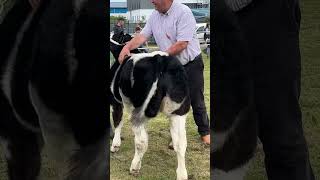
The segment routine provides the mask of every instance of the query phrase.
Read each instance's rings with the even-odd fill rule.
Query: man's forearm
[[[128,48],[130,49],[128,50],[132,50],[137,48],[143,44],[143,43],[147,41],[147,38],[140,34],[136,35],[131,41],[130,40],[126,46]]]
[[[177,42],[170,47],[166,52],[170,55],[174,56],[179,54],[187,47],[188,43],[187,41],[179,41]]]

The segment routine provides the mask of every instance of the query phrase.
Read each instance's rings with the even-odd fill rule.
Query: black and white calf
[[[246,47],[246,43],[237,23],[237,19],[231,11],[225,5],[223,1],[215,1],[214,10],[214,20],[215,26],[213,35],[214,37],[215,57],[212,66],[212,70],[214,73],[212,90],[213,88],[213,120],[211,125],[212,135],[211,154],[210,152],[211,164],[211,180],[241,180],[244,178],[249,161],[253,157],[257,142],[257,122],[253,102],[253,92],[249,62],[250,58]]]
[[[55,179],[82,180],[104,180],[109,179],[109,169],[107,128],[111,125],[107,120],[108,115],[105,109],[107,105],[105,92],[107,80],[106,68],[106,48],[105,44],[106,36],[105,15],[106,11],[104,1],[88,0],[43,0],[37,9],[31,10],[28,0],[17,0],[15,5],[9,12],[0,26],[0,55],[1,77],[0,106],[0,141],[3,146],[8,166],[8,175],[10,180],[34,180],[38,177],[41,164],[41,158],[40,153],[43,145],[47,146],[50,160],[55,162],[49,164],[55,165],[60,176]]]
[[[120,133],[123,124],[122,115],[122,105],[128,113],[129,112],[133,130],[135,137],[135,154],[130,169],[130,173],[134,175],[138,175],[141,167],[141,161],[148,145],[148,137],[145,125],[149,119],[155,117],[159,111],[163,112],[170,120],[170,131],[173,143],[173,147],[177,154],[178,165],[177,170],[177,180],[188,179],[187,172],[185,165],[185,155],[187,144],[185,125],[187,114],[190,108],[190,101],[186,73],[183,67],[177,58],[170,56],[164,52],[157,51],[150,53],[131,54],[131,56],[124,60],[124,63],[120,65],[118,61],[116,60],[111,68],[112,78],[110,91],[112,95],[113,118],[115,126],[115,134],[111,148],[112,153],[118,151],[121,143]],[[116,59],[118,59],[119,54],[124,45],[119,44],[130,40],[130,37],[123,35],[118,36],[114,36],[110,43],[111,51]],[[123,41],[120,39],[128,39]]]

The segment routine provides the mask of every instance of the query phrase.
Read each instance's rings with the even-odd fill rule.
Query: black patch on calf
[[[123,114],[123,105],[119,103],[115,103],[117,102],[113,103],[113,108],[112,117],[114,122],[114,126],[116,127],[120,124]]]
[[[115,96],[121,98],[119,93],[120,87],[122,92],[126,97],[131,97],[131,94],[134,93],[132,90],[130,78],[131,76],[131,72],[133,68],[133,63],[134,62],[125,60],[123,64],[120,67],[120,69],[117,75],[115,83],[118,82],[118,87],[119,88],[115,89]]]
[[[156,56],[152,57],[147,57],[140,60],[136,63],[133,69],[132,68],[133,74],[132,72],[134,83],[131,91],[135,93],[130,96],[131,100],[135,108],[140,107],[142,106],[148,96],[153,84],[157,79],[158,78],[160,73],[158,68],[160,68],[159,65],[157,58],[159,57]]]
[[[129,63],[128,65],[124,67],[124,64],[127,64],[128,58],[124,60],[122,65],[121,65],[117,62],[115,66],[111,66],[114,67],[116,67],[116,65],[119,65],[117,69],[115,69],[113,77],[114,75],[115,77],[114,82],[113,93],[112,98],[116,98],[117,100],[122,101],[121,98],[122,100],[119,89],[120,87],[121,82],[120,80],[121,74],[123,71],[123,69],[125,69],[124,71],[128,73],[132,72],[130,71],[129,71],[133,65],[132,63],[128,62]],[[131,92],[130,91],[128,92],[122,92],[127,95],[129,95],[127,94]],[[131,87],[127,87],[129,88],[124,88],[126,89],[121,91],[126,91],[126,90]],[[117,72],[118,70],[118,74],[114,74]],[[121,81],[126,81],[125,79]],[[120,102],[116,102],[114,103],[118,103]],[[113,72],[113,69],[112,70]]]
[[[157,68],[158,81],[158,85],[156,93],[151,100],[146,110],[146,114],[150,115],[150,117],[154,117],[159,110],[163,97],[167,95],[169,96],[171,100],[177,103],[182,103],[179,109],[175,110],[173,114],[181,115],[185,115],[190,109],[190,105],[189,90],[186,77],[187,77],[186,73],[183,67],[176,57],[168,56],[164,56],[156,55],[158,63]]]
[[[189,87],[186,73],[183,66],[180,63],[175,57],[165,57],[167,58],[169,62],[168,63],[166,77],[164,80],[166,82],[170,82],[170,84],[168,84],[166,89],[167,93],[171,99],[172,100],[180,104],[183,100],[182,106],[181,104],[180,108],[173,112],[173,114],[182,115],[184,115],[189,111],[190,107]],[[175,60],[172,59],[174,58]]]
[[[162,100],[165,94],[164,93],[164,92],[161,87],[161,81],[159,81],[159,84],[154,96],[151,99],[145,111],[145,116],[150,118],[155,117],[158,113],[160,109],[161,103]]]
[[[157,55],[153,57],[157,59],[151,60],[153,61],[157,61],[157,65],[155,74],[158,80],[157,88],[147,107],[145,111],[145,116],[151,118],[156,116],[160,109],[161,103],[163,98],[166,94],[166,87],[165,83],[164,74],[166,71],[166,69],[168,61],[167,62],[164,56]]]

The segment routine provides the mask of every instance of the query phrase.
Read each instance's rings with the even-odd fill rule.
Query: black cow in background
[[[104,1],[88,0],[43,0],[38,9],[32,10],[26,0],[17,0],[15,5],[9,12],[0,26],[0,54],[1,76],[0,107],[0,141],[3,146],[8,166],[8,175],[10,180],[34,180],[38,177],[41,164],[41,158],[40,153],[43,145],[48,146],[49,156],[56,166],[59,173],[59,179],[78,180],[104,180],[109,179],[109,156],[107,132],[109,126],[105,91],[107,82],[106,64],[106,48],[105,44],[106,38],[106,10]]]
[[[187,144],[185,125],[187,114],[190,108],[190,102],[189,91],[187,81],[187,76],[184,68],[176,57],[170,56],[166,52],[157,51],[150,53],[144,53],[132,54],[140,51],[134,50],[129,58],[128,56],[121,65],[117,60],[120,53],[125,43],[132,38],[128,35],[121,34],[119,35],[114,35],[110,42],[110,49],[116,60],[111,69],[111,85],[110,87],[113,111],[113,118],[115,126],[115,133],[111,148],[112,153],[119,150],[121,142],[120,134],[123,123],[122,116],[123,106],[129,114],[132,127],[135,137],[135,154],[130,167],[130,173],[136,176],[140,173],[141,163],[144,154],[147,150],[148,144],[148,137],[145,125],[148,120],[156,116],[159,112],[163,112],[170,120],[170,130],[173,146],[177,154],[178,165],[177,170],[177,180],[184,180],[188,179],[185,163],[185,155]]]
[[[214,59],[212,64],[213,72],[212,86],[213,98],[213,121],[211,121],[212,139],[210,158],[211,158],[211,180],[240,180],[244,177],[248,163],[254,154],[257,142],[257,123],[256,116],[253,104],[253,92],[251,76],[250,58],[247,44],[241,31],[236,17],[231,10],[226,7],[223,0],[215,0],[213,6],[213,18],[214,26],[213,41]]]

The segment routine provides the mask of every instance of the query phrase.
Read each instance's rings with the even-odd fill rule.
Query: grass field
[[[111,180],[129,180],[133,179],[146,180],[162,180],[175,179],[177,163],[176,154],[173,150],[169,150],[168,146],[170,139],[169,124],[169,120],[161,115],[153,119],[151,119],[147,126],[147,130],[149,137],[149,144],[148,149],[144,156],[142,161],[141,176],[136,178],[130,175],[129,172],[130,165],[134,155],[134,137],[131,128],[130,122],[126,119],[123,129],[122,137],[124,137],[124,142],[123,140],[119,152],[111,154]],[[208,180],[210,176],[209,167],[209,147],[202,144],[200,141],[196,126],[193,119],[192,113],[190,112],[187,119],[187,124],[186,128],[188,145],[186,155],[186,164],[189,177],[196,180]],[[209,71],[210,73],[209,59],[203,54],[205,65],[205,69],[204,73],[205,79],[205,99],[208,111],[209,113],[210,95],[209,93],[210,89],[210,80]]]
[[[313,169],[317,180],[320,179],[320,0],[303,0],[301,3],[302,19],[301,26],[300,43],[302,59],[302,71],[301,104],[303,116],[303,125],[307,141],[309,146],[310,158]],[[256,157],[252,163],[250,171],[247,175],[246,180],[267,180],[263,163],[263,156],[262,149],[259,147]]]

